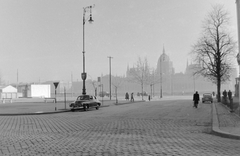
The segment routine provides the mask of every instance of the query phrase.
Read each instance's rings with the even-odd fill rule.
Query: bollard
[[[230,112],[233,113],[234,112],[233,107],[233,98],[231,98],[230,101],[230,110],[231,108]]]
[[[227,106],[227,98],[223,96],[222,99],[222,103]]]
[[[231,103],[230,99],[226,98],[226,103],[227,107],[231,109]]]

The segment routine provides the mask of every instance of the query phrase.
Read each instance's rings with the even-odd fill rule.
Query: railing
[[[56,103],[56,98],[45,98],[44,100],[46,104],[48,100],[50,100],[54,102],[52,103]]]
[[[2,103],[6,103],[6,101],[10,101],[8,102],[12,103],[12,98],[2,98]]]

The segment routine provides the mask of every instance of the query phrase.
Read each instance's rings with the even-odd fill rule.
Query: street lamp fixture
[[[81,75],[83,82],[82,94],[85,95],[86,93],[85,81],[87,77],[87,73],[85,71],[85,24],[86,22],[85,15],[87,11],[87,10],[91,10],[90,11],[89,21],[88,19],[89,23],[92,23],[93,22],[92,15],[92,9],[94,6],[94,5],[92,6],[88,6],[83,8],[83,53],[82,51],[83,55],[83,71]]]

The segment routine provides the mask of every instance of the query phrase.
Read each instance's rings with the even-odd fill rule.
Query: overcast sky
[[[131,68],[137,61],[138,57],[147,58],[151,67],[156,68],[158,59],[162,53],[164,44],[166,54],[169,55],[176,72],[184,72],[186,67],[186,63],[190,58],[189,54],[191,47],[199,37],[201,30],[202,22],[214,4],[223,4],[226,10],[230,13],[232,26],[228,27],[237,41],[237,28],[236,7],[235,0],[0,0],[0,72],[2,77],[6,82],[13,83],[17,83],[17,70],[19,82],[33,82],[53,80],[70,81],[72,72],[74,82],[77,78],[80,82],[83,65],[82,57],[83,43],[83,26],[82,22],[83,18],[83,7],[96,4],[92,11],[94,23],[90,24],[86,22],[85,27],[86,71],[89,78],[96,80],[98,76],[104,75],[109,73],[109,63],[108,56],[112,56],[112,74],[120,76],[125,75],[128,63]],[[86,12],[86,18],[90,15]]]

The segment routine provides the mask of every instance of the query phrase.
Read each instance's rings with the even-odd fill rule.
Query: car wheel
[[[213,103],[213,101],[210,102]]]
[[[74,112],[74,109],[71,109],[72,112]]]
[[[98,110],[100,106],[100,104],[97,104],[96,110],[97,109]]]

